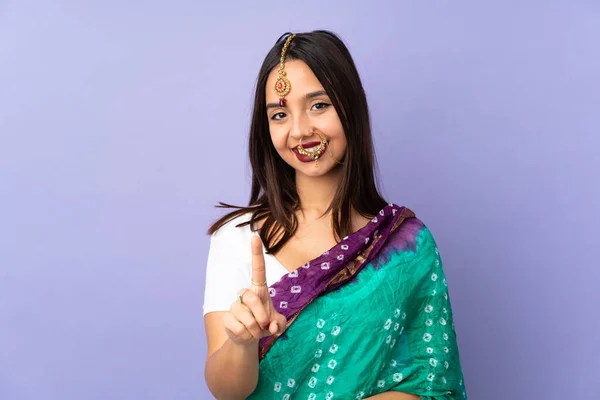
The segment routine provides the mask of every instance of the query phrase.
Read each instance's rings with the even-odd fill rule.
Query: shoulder
[[[225,223],[210,236],[207,265],[208,270],[230,271],[231,268],[244,266],[251,261],[251,242],[252,232],[249,225],[245,224],[250,220],[251,214],[245,214],[234,218]]]
[[[421,295],[422,290],[428,291],[432,283],[431,276],[444,278],[437,245],[432,232],[422,219],[418,218],[412,212],[410,217],[406,217],[388,237],[383,254],[382,265],[390,268],[391,273],[398,277],[398,290],[407,291],[407,296]]]
[[[402,213],[407,216],[390,236],[390,245],[396,249],[407,253],[413,257],[419,257],[433,253],[437,255],[438,253],[436,241],[432,232],[422,219],[416,216],[416,213],[405,207],[399,207]]]
[[[212,234],[210,239],[211,247],[219,246],[236,247],[237,244],[248,244],[251,237],[252,232],[248,223],[251,218],[251,213],[246,213],[232,219],[224,224]]]
[[[245,224],[251,219],[251,213],[247,213],[236,217],[223,224],[223,225],[212,234],[213,237],[220,237],[227,236],[242,232],[250,229],[249,225]]]

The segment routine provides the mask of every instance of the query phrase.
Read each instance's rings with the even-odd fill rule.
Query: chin
[[[335,170],[335,166],[329,165],[322,165],[325,163],[319,163],[319,167],[315,169],[314,163],[307,163],[307,165],[302,165],[298,168],[294,168],[296,171],[308,176],[317,177],[326,175],[330,173]]]

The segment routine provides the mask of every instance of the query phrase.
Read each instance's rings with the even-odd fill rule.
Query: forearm
[[[415,395],[399,392],[389,391],[364,399],[367,400],[420,400],[420,397]]]
[[[207,384],[212,394],[219,400],[233,400],[244,399],[248,396],[255,390],[258,380],[258,341],[252,343],[246,346],[241,346],[228,339],[223,346],[212,355],[206,363],[205,376]]]

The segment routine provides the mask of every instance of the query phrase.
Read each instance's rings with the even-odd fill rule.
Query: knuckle
[[[231,331],[233,332],[235,336],[240,337],[242,337],[245,332],[245,329],[243,327],[237,326]]]
[[[244,298],[244,302],[247,303],[256,301],[257,297],[256,293],[252,290],[249,290],[245,292]]]
[[[249,299],[247,303],[248,307],[254,312],[256,310],[258,310],[261,305],[261,302],[255,297],[250,299]]]
[[[230,314],[234,317],[238,319],[239,319],[239,313],[240,309],[239,304],[233,304],[230,309]]]
[[[246,325],[248,329],[255,330],[260,328],[256,320],[252,320]]]

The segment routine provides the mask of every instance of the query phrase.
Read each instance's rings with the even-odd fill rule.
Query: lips
[[[310,156],[304,155],[299,153],[298,150],[298,146],[297,146],[292,149],[298,160],[304,163],[314,162],[316,160]],[[315,141],[311,142],[303,143],[304,150],[305,149],[310,149],[316,147],[320,145],[320,141]],[[321,158],[322,155],[325,154],[328,145],[327,142],[324,146],[324,147],[320,153],[318,155],[317,159]]]
[[[313,142],[308,142],[303,144],[304,149],[309,149],[315,147],[316,147],[321,143],[318,141],[311,141]],[[294,151],[297,151],[299,145],[298,145],[293,148]]]

